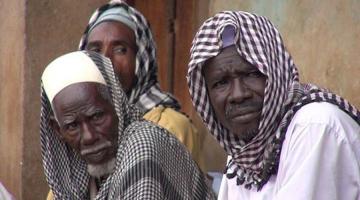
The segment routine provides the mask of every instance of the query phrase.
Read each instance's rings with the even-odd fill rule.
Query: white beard
[[[89,174],[93,177],[99,178],[109,174],[113,172],[115,168],[116,159],[114,158],[112,158],[112,159],[106,162],[106,163],[94,165],[90,164],[87,165],[87,170]]]

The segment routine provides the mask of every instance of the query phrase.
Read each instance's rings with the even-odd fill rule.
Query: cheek
[[[67,144],[73,149],[78,152],[80,151],[79,148],[80,139],[79,138],[69,137],[65,137],[64,136],[63,141]]]
[[[116,120],[117,121],[113,121],[110,127],[110,131],[111,139],[112,137],[115,141],[117,139],[118,133],[118,121]]]
[[[102,124],[101,130],[102,128],[102,135],[108,139],[106,140],[113,141],[111,140],[116,140],[118,132],[118,120],[114,119],[110,117]]]
[[[122,79],[131,78],[129,77],[134,77],[135,71],[135,61],[131,58],[128,56],[118,56],[118,58],[114,58],[112,61],[113,63],[114,71],[118,77],[119,76]]]
[[[263,79],[256,80],[258,81],[254,84],[253,85],[253,91],[255,91],[259,96],[263,98],[264,96],[266,85],[266,80],[265,78]]]
[[[210,93],[210,102],[217,118],[221,119],[220,120],[224,118],[225,114],[225,100],[224,95],[222,95],[218,93]]]
[[[126,75],[126,72],[128,67],[128,63],[127,59],[123,56],[116,56],[118,57],[114,57],[112,60],[114,71],[116,74],[116,75],[121,77]]]

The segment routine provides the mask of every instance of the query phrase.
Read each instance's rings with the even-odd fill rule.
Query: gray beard
[[[90,176],[98,178],[103,177],[103,176],[111,174],[114,171],[115,167],[116,160],[117,159],[113,158],[112,159],[106,162],[106,163],[94,165],[90,164],[87,165],[87,170],[90,175]]]

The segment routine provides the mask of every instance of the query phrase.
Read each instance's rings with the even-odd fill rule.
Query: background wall
[[[131,0],[133,4],[149,18],[159,48],[159,75],[163,88],[174,93],[182,103],[183,109],[197,124],[204,137],[204,146],[203,151],[208,170],[223,170],[225,154],[204,128],[191,104],[185,79],[191,41],[199,25],[209,16],[220,10],[245,10],[267,16],[279,29],[300,71],[302,81],[315,83],[333,90],[360,107],[360,60],[358,56],[360,49],[360,2],[356,0],[345,0],[341,1],[331,0],[294,0],[290,1],[280,0],[170,0],[166,1],[156,0],[149,1],[139,0]],[[88,0],[84,1],[60,0],[0,0],[0,82],[0,180],[18,200],[45,199],[48,189],[44,176],[40,157],[39,130],[39,81],[42,70],[52,59],[66,52],[75,50],[81,35],[93,10],[108,0]]]
[[[22,137],[23,128],[22,123],[23,119],[22,115],[23,111],[22,103],[23,95],[22,91],[23,81],[24,58],[25,46],[25,38],[24,34],[25,28],[24,12],[25,6],[23,0],[18,0],[8,1],[0,0],[0,57],[0,111],[0,180],[4,185],[6,187],[19,197],[22,186],[21,178],[22,174],[22,154],[23,156],[22,146],[23,142]]]
[[[39,100],[40,84],[40,75],[45,66],[56,57],[67,52],[76,50],[80,38],[90,16],[96,7],[106,2],[105,0],[78,1],[68,0],[40,0],[0,0],[0,30],[1,34],[0,41],[0,78],[1,82],[0,89],[0,180],[15,197],[20,200],[45,199],[48,189],[44,176],[40,154],[39,126],[40,104]]]
[[[193,121],[198,130],[199,137],[202,142],[200,147],[204,165],[204,170],[209,171],[218,171],[222,173],[226,158],[224,152],[220,146],[207,131],[198,115],[194,109],[191,103],[186,81],[187,67],[190,57],[189,52],[194,34],[199,25],[208,17],[209,7],[208,0],[180,0],[182,1],[169,0],[165,1],[161,0],[153,0],[149,1],[139,0],[135,0],[134,5],[147,19],[150,23],[151,27],[157,46],[158,74],[158,78],[162,89],[173,93],[180,102],[182,107],[182,111],[188,115]]]
[[[360,47],[360,1],[354,0],[345,0],[341,1],[333,0],[294,0],[290,1],[282,0],[210,0],[209,13],[212,15],[217,12],[223,10],[240,10],[252,12],[268,17],[276,26],[279,30],[285,42],[286,46],[292,55],[297,66],[300,72],[300,80],[303,82],[311,82],[328,88],[346,98],[356,106],[360,108],[360,61],[359,57]]]

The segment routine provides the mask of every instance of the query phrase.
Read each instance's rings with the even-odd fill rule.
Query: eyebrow
[[[88,41],[85,47],[86,48],[88,48],[90,46],[99,46],[101,43],[101,41],[92,41],[90,42]]]
[[[120,40],[115,40],[110,43],[113,45],[122,45],[127,46],[136,50],[137,50],[137,48],[136,44],[133,45],[128,42],[127,42],[124,40],[118,39]],[[95,46],[101,46],[102,42],[101,40],[95,40],[93,41],[88,41],[85,48]]]

